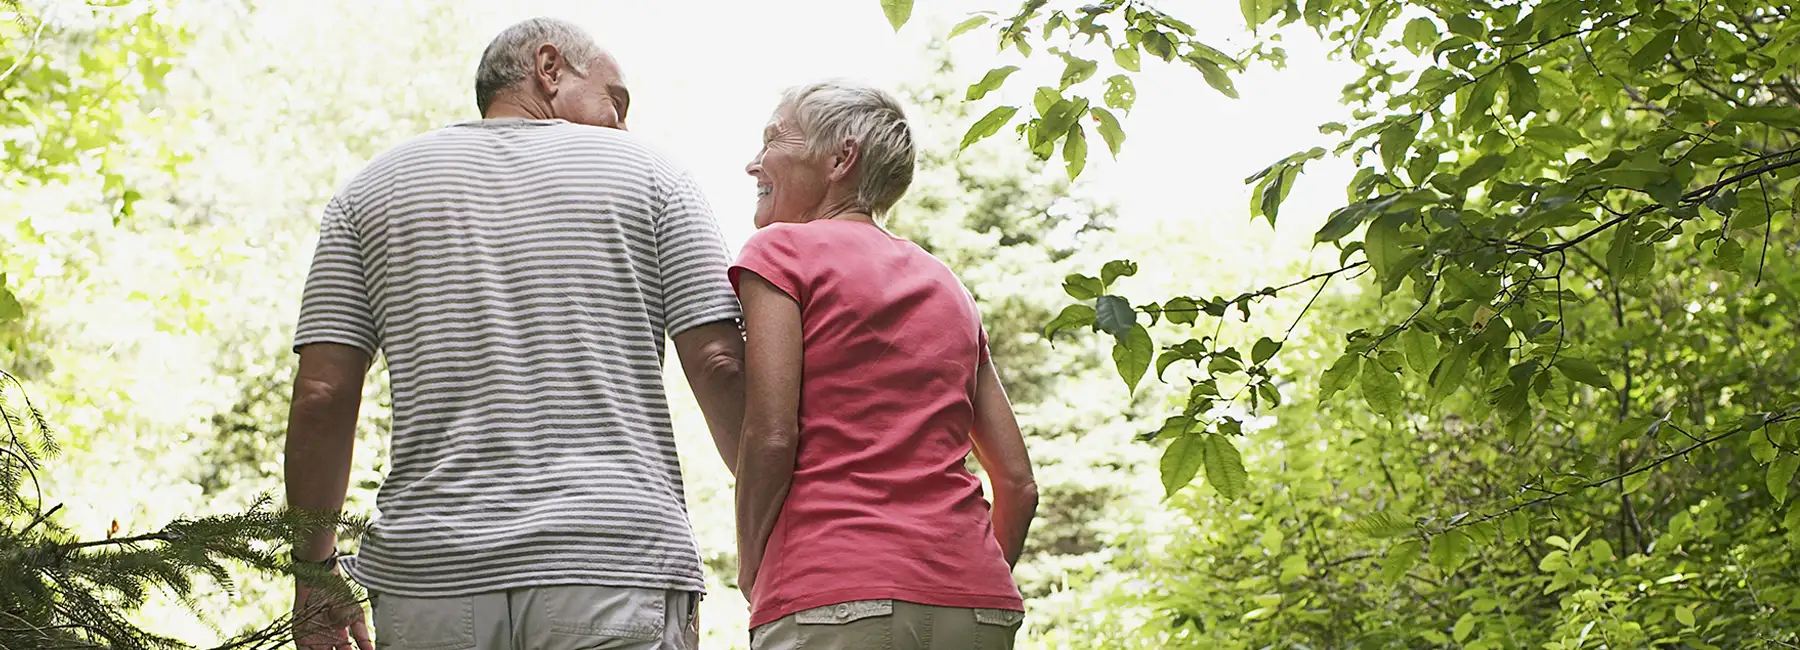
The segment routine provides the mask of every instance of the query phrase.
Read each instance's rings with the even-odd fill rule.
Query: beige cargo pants
[[[803,611],[755,628],[751,636],[751,650],[946,650],[1011,650],[1024,613],[1009,610],[938,607],[893,600],[868,600],[826,606]]]
[[[514,590],[454,598],[416,598],[371,594],[376,646],[384,650],[585,650],[601,648],[623,650],[698,650],[697,609],[700,595],[686,592],[592,586],[557,586]]]

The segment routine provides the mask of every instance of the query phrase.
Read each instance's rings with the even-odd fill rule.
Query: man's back
[[[312,275],[308,282],[295,346],[330,341],[385,352],[394,394],[392,467],[377,501],[381,517],[350,571],[377,592],[411,596],[446,596],[554,584],[592,584],[703,591],[698,553],[685,514],[680,474],[662,381],[663,338],[699,325],[738,317],[738,306],[724,277],[726,254],[716,227],[693,181],[623,132],[548,120],[490,120],[453,126],[414,139],[377,158],[328,204]]]

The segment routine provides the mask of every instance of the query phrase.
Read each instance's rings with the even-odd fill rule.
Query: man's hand
[[[302,650],[374,650],[364,610],[361,603],[348,598],[348,590],[307,584],[304,580],[296,579],[293,611],[294,631],[297,647]]]

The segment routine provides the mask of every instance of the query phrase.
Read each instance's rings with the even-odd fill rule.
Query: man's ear
[[[557,92],[561,76],[564,72],[566,62],[554,45],[546,43],[538,48],[534,58],[533,79],[547,98],[554,98]]]
[[[829,179],[835,181],[847,178],[854,170],[856,165],[860,160],[861,149],[859,141],[852,137],[846,137],[841,144],[837,151],[833,153],[831,160],[832,165],[829,175]]]

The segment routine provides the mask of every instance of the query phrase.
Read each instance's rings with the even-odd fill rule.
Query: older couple
[[[756,232],[732,265],[713,216],[691,177],[624,131],[631,99],[615,62],[577,26],[536,18],[504,30],[485,51],[475,79],[480,119],[424,134],[376,157],[326,204],[294,344],[300,357],[285,448],[289,506],[328,514],[343,508],[364,376],[377,352],[386,355],[393,395],[392,463],[378,497],[379,518],[356,555],[339,557],[333,532],[323,529],[296,543],[293,560],[348,574],[370,591],[374,638],[360,606],[296,580],[296,631],[301,648],[463,649],[696,648],[703,570],[689,521],[661,374],[665,335],[671,340],[722,456],[737,476],[740,586],[752,604],[751,648],[1009,648],[1022,619],[1022,602],[1011,576],[1035,509],[1036,491],[1021,434],[988,352],[976,305],[950,268],[879,224],[913,178],[914,141],[902,108],[882,90],[824,82],[788,91],[777,107],[747,172],[757,181]],[[992,506],[964,463],[971,450],[993,481]]]

